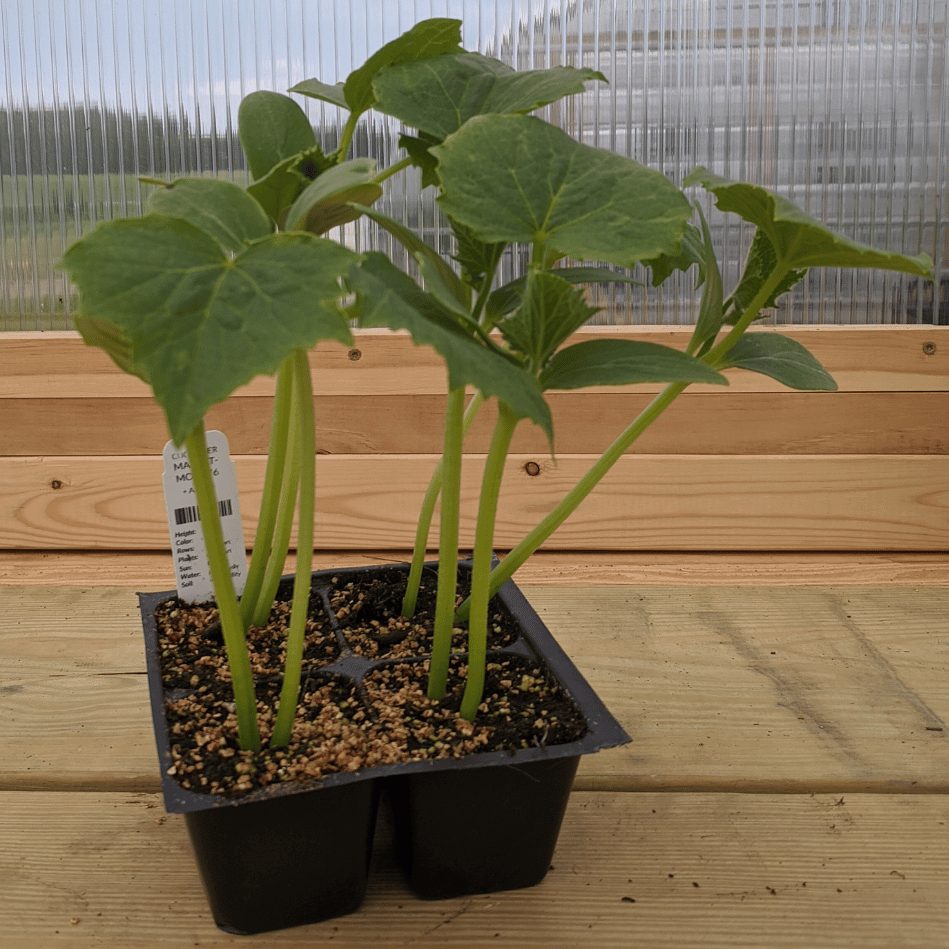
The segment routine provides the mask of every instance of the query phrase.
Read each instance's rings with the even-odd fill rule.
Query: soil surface
[[[489,657],[484,698],[474,724],[458,715],[464,688],[466,631],[463,624],[455,629],[448,692],[437,702],[426,697],[435,588],[433,575],[425,576],[415,616],[409,621],[399,616],[406,577],[402,571],[379,574],[343,572],[327,587],[313,588],[308,615],[303,678],[290,745],[282,748],[267,747],[278,704],[290,602],[277,601],[266,629],[251,628],[247,638],[257,687],[259,725],[264,748],[256,753],[239,749],[230,680],[216,608],[211,604],[188,605],[176,599],[164,601],[155,610],[173,765],[167,771],[191,791],[237,796],[288,781],[316,782],[332,773],[361,771],[376,765],[558,744],[577,740],[586,732],[585,720],[539,660],[502,650],[518,641],[521,630],[502,604],[494,601],[489,616]],[[362,674],[357,680],[341,671],[354,656]],[[281,598],[292,596],[292,582],[281,587]],[[468,595],[460,582],[459,597]]]

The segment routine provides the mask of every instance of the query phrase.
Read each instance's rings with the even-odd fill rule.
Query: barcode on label
[[[174,509],[175,526],[180,526],[185,524],[194,523],[200,520],[199,512],[196,506],[189,506]],[[222,517],[233,514],[232,500],[230,499],[219,500],[219,512]]]

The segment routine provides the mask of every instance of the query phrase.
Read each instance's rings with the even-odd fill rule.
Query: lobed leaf
[[[526,357],[531,368],[536,372],[543,368],[551,354],[599,309],[588,305],[583,293],[561,277],[545,271],[531,271],[527,276],[521,304],[513,315],[499,324],[499,328],[513,351]]]
[[[461,47],[460,20],[444,18],[432,18],[418,23],[404,34],[386,44],[369,58],[363,65],[349,75],[343,86],[343,93],[347,107],[357,115],[372,107],[376,101],[372,83],[379,72],[386,67],[459,51]]]
[[[580,144],[559,129],[531,116],[492,115],[475,117],[433,150],[439,161],[438,171],[443,191],[438,200],[443,212],[471,228],[484,242],[520,242],[548,244],[577,259],[594,259],[629,267],[638,261],[676,252],[692,208],[678,189],[664,176],[620,155]]]
[[[146,205],[148,211],[185,220],[213,238],[228,251],[239,253],[249,242],[269,235],[273,230],[273,222],[257,201],[238,185],[225,181],[201,178],[186,178],[176,180],[150,195]]]
[[[552,418],[537,382],[525,369],[462,330],[449,315],[443,313],[437,301],[418,287],[410,277],[396,267],[381,253],[367,253],[350,272],[346,281],[349,288],[360,295],[359,310],[360,325],[408,331],[416,344],[432,346],[446,362],[451,389],[472,385],[486,397],[495,396],[508,405],[517,416],[535,421],[552,441]]]
[[[337,243],[302,234],[277,234],[252,243],[233,259],[214,239],[184,220],[160,215],[105,223],[70,248],[62,262],[81,291],[81,316],[111,323],[131,345],[133,371],[151,382],[156,400],[163,407],[172,439],[179,445],[210,408],[259,374],[273,374],[293,348],[308,348],[324,338],[348,342],[352,336],[337,304],[343,292],[339,280],[357,256]]]
[[[925,253],[914,256],[883,252],[835,233],[785,199],[761,187],[728,180],[699,167],[685,179],[684,186],[699,184],[715,196],[717,207],[722,211],[735,213],[757,226],[766,234],[783,266],[788,269],[801,269],[816,266],[871,268],[899,271],[932,278],[932,261]]]
[[[585,82],[595,79],[607,81],[601,72],[560,65],[546,70],[516,71],[498,60],[475,53],[464,52],[439,56],[383,69],[373,81],[377,109],[401,120],[404,124],[442,140],[476,115],[527,113],[569,95],[584,92]]]
[[[766,375],[790,388],[802,390],[836,391],[837,384],[820,363],[803,345],[791,338],[778,333],[766,332],[751,332],[742,336],[728,351],[720,368],[738,368]]]
[[[504,316],[512,312],[519,306],[523,296],[527,277],[520,277],[492,291],[486,308],[490,323],[493,325]],[[548,271],[574,285],[583,284],[622,283],[639,285],[639,281],[625,275],[604,268],[592,267],[574,267],[572,268],[558,268]]]
[[[585,341],[565,348],[556,353],[542,373],[540,379],[543,389],[575,389],[598,385],[620,385],[648,382],[682,382],[727,385],[727,379],[705,363],[683,352],[658,344],[619,339],[615,340],[604,339]]]

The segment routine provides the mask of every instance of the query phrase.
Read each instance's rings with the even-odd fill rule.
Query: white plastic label
[[[195,603],[212,599],[214,594],[188,457],[184,447],[176,448],[170,440],[163,450],[164,468],[163,483],[172,552],[174,556],[178,596],[186,602]],[[226,437],[220,431],[210,431],[206,436],[208,450],[231,572],[237,594],[242,594],[245,582],[247,566],[235,471]]]

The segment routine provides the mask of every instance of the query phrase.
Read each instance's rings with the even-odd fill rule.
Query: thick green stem
[[[372,179],[373,184],[381,185],[386,180],[405,168],[410,167],[413,163],[412,157],[405,157],[386,168]]]
[[[291,408],[292,378],[292,356],[281,365],[277,378],[276,393],[274,401],[268,460],[258,522],[248,574],[241,602],[241,611],[245,630],[256,615],[263,612],[269,613],[272,602],[264,605],[259,602],[267,567],[274,553],[274,536],[279,507],[280,491],[287,460],[287,447]],[[278,570],[284,570],[282,562]]]
[[[589,494],[635,441],[687,386],[686,382],[676,382],[668,385],[614,442],[549,514],[516,546],[492,572],[490,586],[491,597],[535,551],[552,535]],[[470,597],[457,611],[456,620],[461,621],[469,619]]]
[[[294,440],[296,457],[300,473],[298,519],[297,562],[287,644],[285,668],[277,715],[270,743],[272,747],[280,747],[289,743],[298,702],[306,623],[310,602],[315,505],[315,432],[312,383],[306,352],[298,349],[293,352],[294,380],[295,425],[297,436]]]
[[[438,580],[432,653],[427,697],[434,700],[441,699],[446,693],[450,656],[457,581],[457,571],[464,399],[464,388],[450,390],[447,401],[442,466],[443,485],[441,493]]]
[[[420,509],[409,576],[402,606],[402,616],[407,617],[414,616],[434,510],[442,487],[443,475],[443,466],[440,460],[431,479]],[[467,432],[484,402],[484,397],[480,392],[476,392],[469,403],[463,421],[463,437]]]
[[[483,696],[487,655],[487,636],[489,593],[493,552],[493,544],[497,507],[504,467],[513,434],[519,419],[504,403],[500,403],[498,417],[484,470],[477,522],[471,581],[470,612],[468,635],[468,666],[465,690],[459,714],[470,721],[474,721]]]
[[[259,751],[260,740],[257,722],[256,696],[242,620],[230,570],[230,559],[227,553],[209,458],[203,422],[198,424],[185,441],[212,581],[215,593],[231,676],[240,745],[245,750]]]

